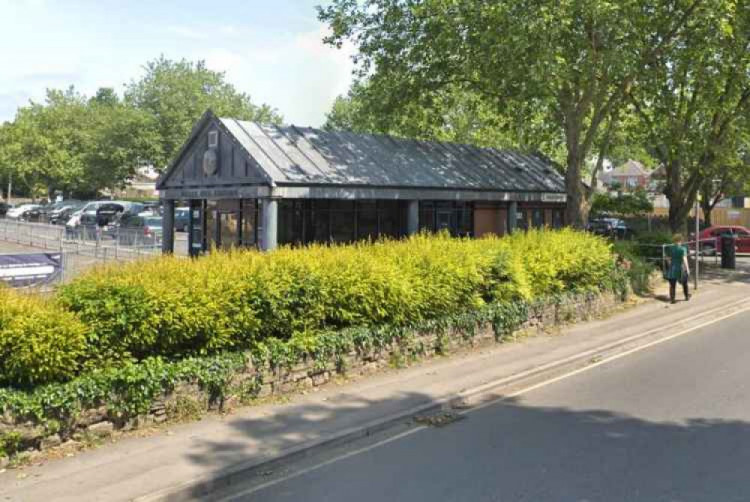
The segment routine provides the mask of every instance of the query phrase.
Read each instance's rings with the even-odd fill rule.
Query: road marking
[[[522,379],[526,377],[546,370],[561,365],[618,347],[649,336],[670,328],[662,326],[615,341],[608,344],[584,351],[562,359],[553,361],[521,372],[474,387],[467,392],[463,391],[457,393],[456,398],[469,397],[480,393],[485,390],[494,388],[516,380]],[[680,321],[680,324],[693,321],[713,314],[719,311],[724,311],[746,303],[747,299],[741,299],[730,304],[712,308],[687,319]]]
[[[746,307],[716,318],[709,320],[676,333],[614,355],[564,374],[505,395],[465,410],[461,410],[457,414],[464,415],[478,411],[513,397],[521,395],[582,373],[621,358],[687,334],[750,310],[750,305]],[[335,463],[375,449],[429,428],[422,425],[413,428],[367,446],[346,453],[317,464],[276,479],[251,487],[238,493],[233,494],[219,500],[219,502],[229,502],[252,494],[259,491],[309,473]],[[742,299],[727,306],[716,308],[695,316],[696,319],[718,310],[724,310],[747,301]],[[631,340],[659,330],[655,329],[625,340]],[[488,384],[480,388],[490,388]],[[494,386],[502,385],[501,382]]]
[[[529,392],[556,382],[576,375],[621,358],[679,337],[742,313],[750,311],[750,306],[737,310],[723,316],[713,319],[671,335],[605,358],[581,368],[569,372],[559,376],[503,396],[498,399],[477,406],[465,411],[467,412],[481,409],[491,404],[496,403],[502,400],[522,395]]]

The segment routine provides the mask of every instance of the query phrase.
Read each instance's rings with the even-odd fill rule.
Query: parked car
[[[14,219],[22,221],[26,221],[28,213],[40,207],[40,205],[36,204],[22,204],[7,211],[6,218],[10,219]]]
[[[51,211],[47,215],[49,224],[61,225],[67,223],[74,213],[83,207],[85,203],[78,201],[67,201]]]
[[[68,203],[69,202],[57,201],[45,204],[29,211],[26,215],[26,220],[32,222],[39,222],[48,223],[50,218],[50,214]]]
[[[589,221],[588,230],[594,234],[622,239],[630,237],[632,233],[631,229],[626,224],[623,220],[611,217],[602,217],[598,218],[595,218]]]
[[[5,217],[8,211],[13,207],[11,204],[4,202],[0,202],[0,217]]]
[[[153,246],[160,242],[162,234],[162,217],[153,215],[149,213],[134,214],[127,213],[122,215],[119,221],[116,237],[120,245],[136,245]]]
[[[189,229],[190,209],[187,207],[178,207],[180,208],[175,208],[174,225],[176,231],[181,231],[185,232]]]
[[[115,238],[121,223],[122,218],[128,215],[136,215],[141,214],[144,210],[143,204],[124,201],[111,201],[101,206],[97,211],[97,224],[102,230],[103,235]]]
[[[711,255],[716,254],[717,250],[721,250],[721,244],[720,239],[722,235],[731,234],[736,237],[736,250],[740,253],[750,253],[750,230],[743,226],[729,225],[718,225],[706,228],[699,233],[701,252],[702,254]],[[690,247],[695,249],[694,242]],[[694,233],[690,240],[694,241]]]

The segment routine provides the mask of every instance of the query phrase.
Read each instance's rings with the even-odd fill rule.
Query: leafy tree
[[[230,83],[226,82],[224,73],[209,70],[203,61],[194,62],[186,60],[174,61],[162,57],[145,64],[145,74],[141,79],[132,81],[126,88],[125,97],[126,103],[150,114],[156,122],[156,132],[160,146],[158,150],[152,151],[148,161],[158,170],[164,169],[175,155],[189,134],[193,125],[208,108],[220,115],[230,116],[241,119],[276,123],[282,120],[280,115],[268,105],[254,105],[247,94],[239,92]],[[151,139],[143,141],[151,144]]]
[[[347,39],[357,47],[358,78],[366,78],[371,98],[364,103],[389,113],[408,104],[430,105],[425,100],[439,90],[454,87],[477,94],[494,108],[499,116],[516,118],[515,123],[522,127],[524,117],[541,116],[541,126],[548,129],[550,135],[564,138],[568,221],[582,227],[587,217],[588,203],[582,179],[582,171],[603,125],[616,117],[628,91],[637,84],[650,61],[668,49],[685,28],[702,20],[701,0],[675,0],[665,9],[662,2],[583,0],[490,1],[486,0],[334,0],[330,6],[319,9],[319,18],[331,26],[333,33],[325,41],[339,47]]]
[[[513,148],[530,151],[555,152],[555,160],[562,160],[560,139],[544,134],[540,125],[541,117],[528,117],[525,128],[515,128],[515,118],[500,115],[492,104],[478,94],[455,86],[422,95],[419,102],[407,102],[394,110],[379,109],[377,95],[371,91],[367,83],[355,82],[345,97],[339,95],[334,102],[324,127],[333,130],[340,129],[363,133],[380,133],[411,138],[472,144],[480,146],[502,148]]]
[[[618,196],[607,193],[595,193],[592,199],[592,203],[591,212],[595,214],[612,214],[622,216],[634,216],[652,212],[653,210],[653,203],[649,200],[646,192],[641,188],[632,193],[622,194]]]
[[[85,157],[85,169],[82,178],[86,180],[86,188],[94,193],[106,188],[113,189],[121,187],[136,174],[137,169],[148,165],[150,159],[158,157],[161,152],[156,119],[146,111],[140,110],[122,101],[112,89],[102,88],[89,100],[88,107],[89,123],[92,147],[87,150]]]
[[[629,91],[628,98],[639,117],[644,130],[645,144],[666,170],[665,194],[670,202],[669,221],[672,232],[682,231],[701,186],[708,195],[714,190],[708,185],[718,178],[717,190],[721,191],[722,185],[735,177],[726,170],[745,169],[739,161],[740,147],[747,130],[747,116],[750,112],[750,5],[742,1],[710,1],[711,9],[704,9],[702,19],[682,35],[680,42],[671,50],[654,59],[640,86]]]
[[[57,191],[70,192],[81,182],[84,168],[84,154],[90,139],[87,126],[86,99],[72,87],[64,91],[49,89],[44,103],[31,102],[29,106],[19,109],[14,121],[7,126],[6,132],[9,142],[5,145],[3,157],[11,167],[15,182],[23,186],[33,197],[50,196]]]

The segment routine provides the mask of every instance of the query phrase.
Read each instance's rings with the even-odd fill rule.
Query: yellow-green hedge
[[[198,259],[164,257],[96,269],[61,288],[52,302],[4,290],[0,292],[0,384],[27,386],[68,379],[85,369],[156,356],[173,359],[255,347],[266,340],[312,340],[348,327],[406,327],[477,311],[486,305],[530,300],[566,292],[614,287],[619,278],[609,244],[595,236],[570,230],[521,232],[510,237],[473,240],[421,235],[405,240],[338,246],[312,246],[301,249],[284,248],[271,253],[240,251],[217,253]]]
[[[169,257],[99,269],[62,288],[58,299],[64,307],[77,314],[90,328],[89,346],[93,355],[110,359],[129,355],[138,358],[156,355],[178,357],[249,346],[268,337],[287,339],[296,334],[313,335],[323,330],[362,325],[409,325],[477,308],[486,303],[538,297],[572,290],[602,287],[613,271],[613,257],[608,244],[598,238],[569,230],[520,233],[508,238],[470,240],[421,235],[402,241],[388,241],[341,246],[312,246],[302,249],[283,249],[267,254],[250,251],[218,253],[195,260]]]
[[[19,386],[28,386],[67,379],[77,374],[81,361],[85,358],[87,328],[75,315],[65,311],[53,302],[25,293],[18,293],[0,286],[0,384],[11,384]]]

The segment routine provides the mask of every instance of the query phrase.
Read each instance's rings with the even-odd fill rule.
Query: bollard
[[[736,239],[734,235],[728,234],[721,235],[721,268],[726,269],[736,269]]]

